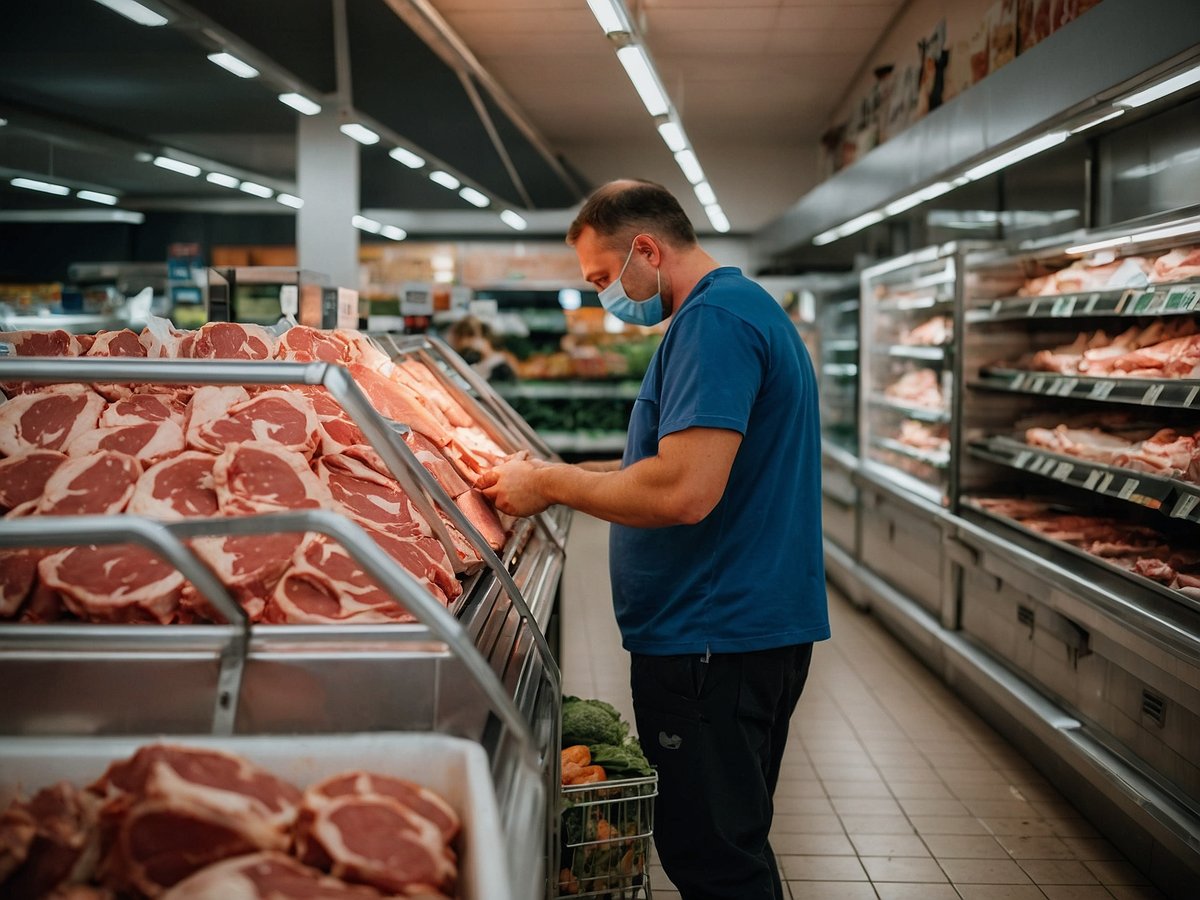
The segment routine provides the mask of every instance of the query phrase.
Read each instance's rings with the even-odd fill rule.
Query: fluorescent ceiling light
[[[403,229],[396,226],[388,225],[382,227],[381,232],[382,236],[397,241],[404,240],[407,236],[407,232]]]
[[[351,224],[356,228],[373,234],[377,234],[381,231],[383,226],[377,221],[365,217],[361,215],[356,215],[352,217]]]
[[[1101,250],[1122,246],[1126,244],[1131,243],[1132,239],[1128,236],[1123,236],[1117,238],[1104,240],[1070,247],[1066,248],[1065,253],[1069,255],[1086,255]]]
[[[440,170],[435,170],[429,173],[430,180],[450,190],[457,190],[461,185],[460,180],[448,173]]]
[[[731,226],[721,207],[717,204],[706,205],[705,210],[711,224],[718,232],[725,233],[729,231]]]
[[[277,195],[276,200],[281,204],[295,209],[299,209],[303,207],[304,201],[299,197],[286,193],[281,193]]]
[[[97,0],[100,4],[138,24],[151,27],[161,26],[168,23],[168,19],[156,12],[132,0]]]
[[[1162,239],[1200,232],[1200,222],[1192,222],[1187,224],[1147,230],[1132,234],[1132,240],[1138,242]]]
[[[831,243],[841,237],[836,228],[830,229],[817,235],[813,238],[812,243],[817,246],[822,246]]]
[[[389,151],[389,156],[409,168],[414,169],[421,168],[425,163],[425,159],[405,148],[397,147]]]
[[[577,289],[568,289],[559,289],[558,296],[558,301],[561,308],[565,310],[576,310],[582,307],[582,293]]]
[[[154,158],[153,154],[143,151],[139,151],[134,154],[135,161],[144,162],[152,162]]]
[[[523,231],[528,227],[526,222],[520,215],[513,211],[506,209],[500,213],[501,220],[510,227],[516,230]]]
[[[714,192],[707,181],[703,181],[694,186],[694,191],[699,202],[705,206],[716,204],[717,200]]]
[[[926,201],[943,195],[954,189],[956,185],[951,182],[937,182],[890,203],[883,208],[885,215],[892,216],[921,204]]]
[[[685,149],[674,154],[675,159],[683,173],[690,183],[694,185],[700,182],[704,181],[704,174],[694,152],[689,149]]]
[[[240,190],[251,195],[265,199],[273,196],[275,192],[269,187],[249,181],[243,181],[239,186]]]
[[[164,156],[158,156],[153,159],[153,165],[191,177],[197,177],[201,172],[201,167]]]
[[[0,118],[0,127],[4,127],[8,124],[8,120],[5,118]]]
[[[687,142],[681,127],[675,122],[669,121],[659,125],[658,130],[662,138],[672,152],[678,152],[687,148]]]
[[[1070,134],[1066,130],[1049,133],[1012,149],[966,171],[963,176],[971,181],[985,177],[1064,142]]]
[[[232,176],[223,173],[213,172],[206,175],[206,180],[211,183],[228,188],[237,188],[240,184],[240,180]]]
[[[81,199],[110,206],[115,205],[118,201],[118,197],[110,194],[87,190],[82,190],[77,192],[76,196]]]
[[[278,98],[281,102],[304,115],[314,115],[320,112],[322,107],[317,103],[301,94],[293,92],[278,94]]]
[[[1118,107],[1071,129],[1069,133],[1074,135],[1089,129],[1105,122],[1110,121],[1123,115],[1127,110],[1122,107]]]
[[[1192,85],[1200,81],[1200,66],[1196,66],[1164,81],[1129,96],[1122,100],[1116,101],[1119,106],[1134,108],[1142,106]]]
[[[490,202],[489,198],[480,192],[470,187],[464,187],[459,192],[459,196],[475,206],[481,208],[488,206]]]
[[[340,126],[339,130],[344,134],[358,142],[365,145],[372,145],[379,142],[380,138],[378,134],[362,125],[357,123],[349,123]]]
[[[16,177],[11,179],[10,184],[16,187],[61,196],[68,196],[71,192],[70,188],[65,186],[33,179],[21,177]]]
[[[1129,244],[1166,239],[1194,233],[1200,233],[1200,222],[1193,221],[1184,224],[1153,228],[1114,238],[1069,247],[1064,252],[1070,255],[1086,255],[1097,251],[1124,246]]]
[[[240,59],[226,52],[216,52],[208,55],[208,59],[215,64],[241,78],[247,79],[257,77],[260,73],[257,69]]]
[[[622,32],[631,32],[631,27],[626,16],[621,0],[587,0],[589,6],[595,17],[606,34]]]
[[[872,210],[848,221],[838,228],[839,236],[843,237],[851,235],[883,220],[885,214],[880,210]]]
[[[650,115],[655,116],[666,115],[669,110],[669,103],[654,71],[644,48],[638,45],[629,45],[618,50],[617,55]]]

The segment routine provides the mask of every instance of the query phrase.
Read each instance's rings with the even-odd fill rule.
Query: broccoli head
[[[628,732],[628,725],[622,722],[614,707],[600,701],[584,700],[574,697],[565,697],[562,709],[562,740],[564,746],[579,744],[620,744]]]

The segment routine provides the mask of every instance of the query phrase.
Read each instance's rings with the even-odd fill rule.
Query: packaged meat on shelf
[[[455,380],[459,360],[444,345],[416,340],[397,352],[362,334],[213,323],[187,333],[155,321],[140,335],[3,334],[16,356],[0,359],[0,380],[10,398],[0,406],[1,599],[0,666],[7,689],[0,733],[12,735],[443,732],[478,742],[489,754],[506,830],[528,875],[557,847],[547,785],[557,785],[558,670],[544,635],[560,574],[567,517],[556,511],[533,520],[501,517],[475,486],[481,473],[513,453],[546,454],[486,387]]]

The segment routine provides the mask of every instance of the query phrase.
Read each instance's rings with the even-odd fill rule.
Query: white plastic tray
[[[0,804],[7,805],[18,791],[27,795],[64,779],[82,788],[101,776],[110,762],[129,756],[144,744],[159,742],[221,749],[243,756],[302,789],[341,770],[360,769],[412,780],[441,794],[462,818],[463,830],[458,842],[459,860],[458,898],[469,900],[513,900],[500,820],[487,755],[480,746],[467,740],[435,734],[373,733],[345,735],[247,736],[243,737],[177,736],[59,738],[5,738],[0,741]]]

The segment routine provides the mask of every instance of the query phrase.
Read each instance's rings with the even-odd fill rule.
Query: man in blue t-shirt
[[[483,477],[484,492],[506,513],[527,516],[559,502],[609,521],[613,602],[624,645],[632,654],[631,683],[638,734],[660,777],[655,839],[664,869],[686,899],[779,900],[784,895],[768,838],[776,786],[791,718],[807,676],[814,641],[829,638],[821,537],[819,415],[814,373],[794,325],[768,294],[734,267],[721,267],[704,251],[677,200],[663,186],[641,181],[617,181],[601,187],[587,200],[567,234],[587,280],[597,287],[604,307],[625,321],[648,326],[672,317],[636,400],[621,463],[549,464],[536,461],[509,462]]]

